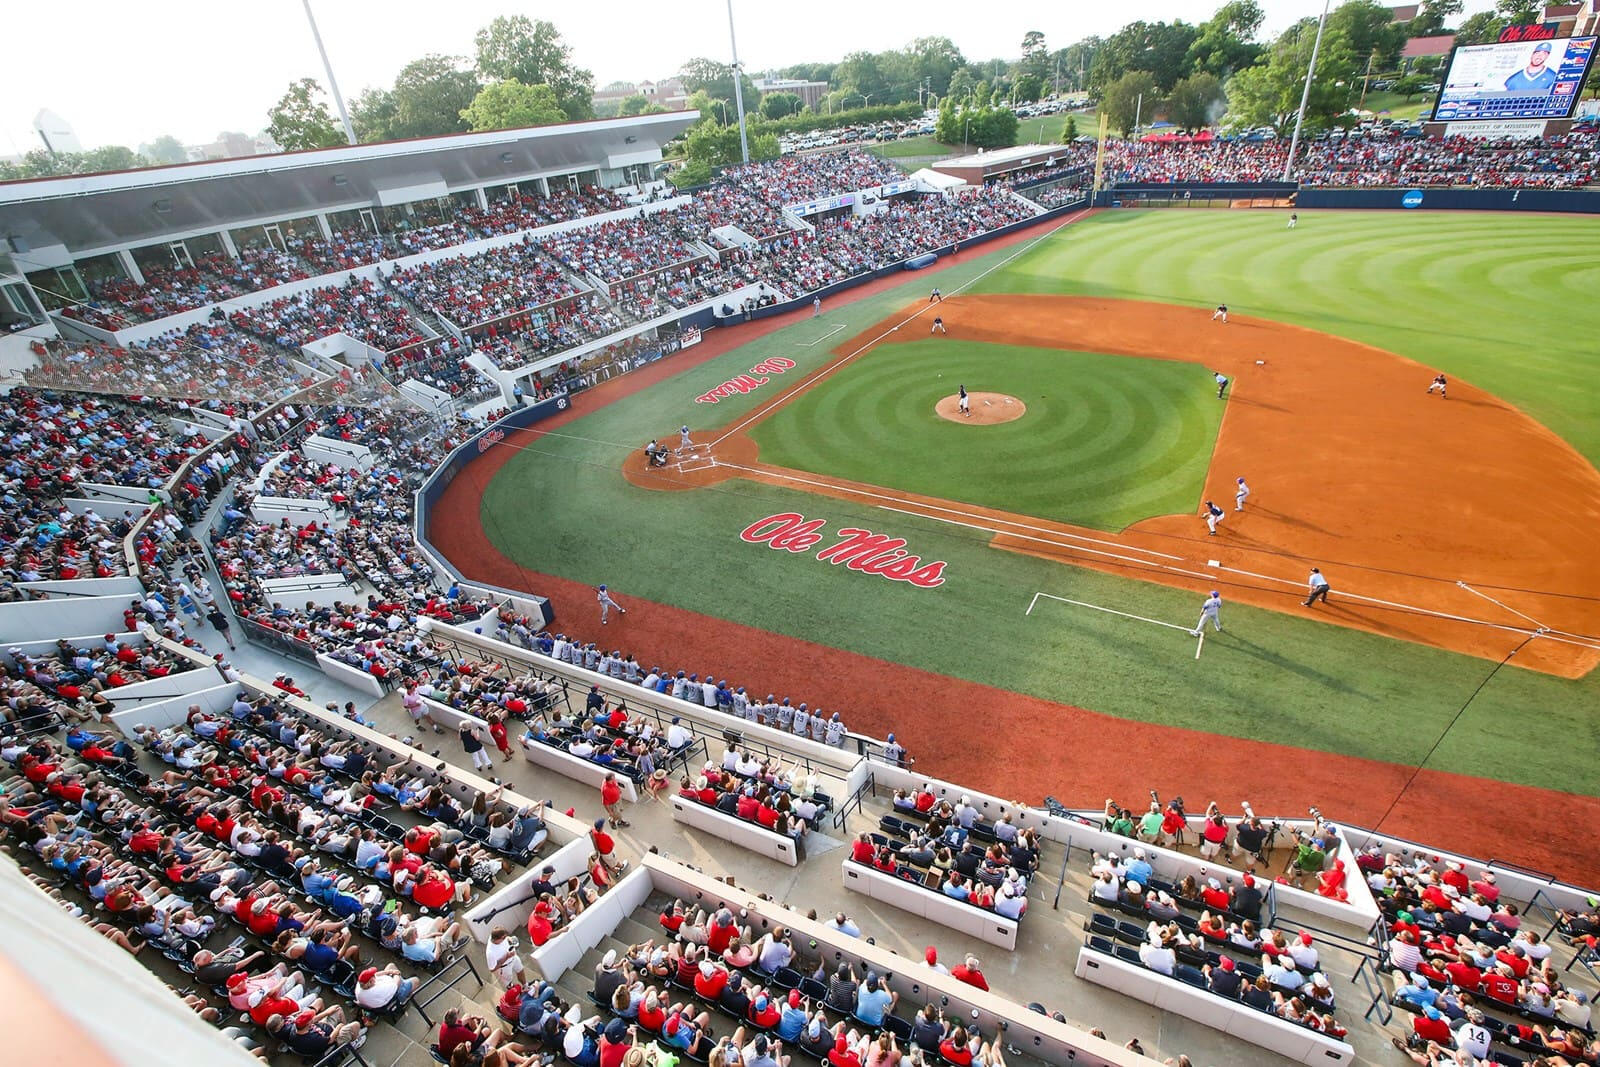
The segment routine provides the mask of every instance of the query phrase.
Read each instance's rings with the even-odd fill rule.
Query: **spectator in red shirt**
[[[608,772],[600,786],[602,804],[614,828],[629,827],[629,823],[621,818],[620,809],[620,803],[622,799],[622,789],[614,772]]]
[[[979,967],[979,960],[974,955],[968,955],[963,963],[952,969],[951,973],[952,977],[982,990],[988,991],[989,987]]]
[[[1436,1042],[1442,1045],[1449,1045],[1453,1037],[1448,1021],[1444,1019],[1439,1009],[1430,1005],[1420,1014],[1413,1017],[1413,1029],[1416,1036],[1423,1042]]]

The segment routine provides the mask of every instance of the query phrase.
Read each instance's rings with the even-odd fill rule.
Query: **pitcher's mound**
[[[959,409],[959,395],[951,395],[940,399],[936,405],[936,413],[942,418],[962,424],[991,425],[1008,422],[1022,417],[1027,412],[1024,403],[1018,398],[1005,394],[968,391],[970,415],[963,415]]]

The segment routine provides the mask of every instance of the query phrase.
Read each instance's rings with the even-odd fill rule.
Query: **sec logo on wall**
[[[1422,190],[1418,189],[1413,189],[1405,192],[1402,197],[1402,207],[1408,209],[1414,209],[1420,207],[1424,200],[1424,194]]]

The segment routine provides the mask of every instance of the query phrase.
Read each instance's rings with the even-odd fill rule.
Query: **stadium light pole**
[[[1301,100],[1292,137],[1290,150],[1286,161],[1282,180],[1286,182],[1291,180],[1293,163],[1301,136],[1304,119],[1323,33],[1331,4],[1331,0],[1325,0],[1325,5],[1319,21]]]
[[[740,137],[742,162],[748,164],[750,159],[749,155],[745,114],[742,97],[742,69],[738,60],[734,25],[732,0],[727,0],[727,5],[730,35],[730,45],[732,56],[732,72]]]
[[[343,98],[338,86],[312,10],[310,0],[303,0],[303,5],[313,37],[321,58],[332,94],[349,144],[353,146],[359,144]]]

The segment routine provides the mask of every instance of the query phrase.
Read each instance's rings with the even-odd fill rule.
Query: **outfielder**
[[[1224,520],[1225,512],[1212,501],[1208,499],[1204,503],[1201,510],[1201,515],[1206,521],[1210,535],[1214,536],[1217,532],[1216,527]]]
[[[1288,221],[1287,228],[1292,229],[1296,228],[1298,218],[1297,213],[1291,212]]]
[[[935,316],[930,329],[930,334],[937,332],[943,334],[947,332],[941,316]]]
[[[1246,482],[1245,478],[1241,476],[1236,479],[1237,484],[1236,495],[1236,512],[1243,510],[1245,502],[1251,492]]]
[[[1219,304],[1214,312],[1211,320],[1215,321],[1219,319],[1225,324],[1228,322],[1228,309],[1226,304]]]
[[[603,626],[608,620],[608,612],[614,608],[620,615],[626,615],[626,610],[615,601],[609,593],[606,585],[600,584],[597,590],[597,601],[600,607],[601,619]]]
[[[1447,380],[1445,375],[1441,373],[1434,378],[1430,384],[1427,391],[1430,394],[1436,391],[1440,394],[1441,398],[1447,398]]]
[[[958,385],[959,395],[958,405],[960,413],[965,416],[970,417],[970,404],[968,394],[963,385]]]
[[[1198,638],[1208,617],[1217,633],[1223,630],[1220,624],[1219,615],[1221,600],[1219,591],[1212,590],[1207,600],[1203,601],[1201,614],[1196,626],[1190,633]]]

